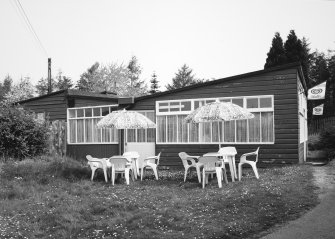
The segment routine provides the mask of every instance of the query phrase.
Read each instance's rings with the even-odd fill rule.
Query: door
[[[126,130],[125,151],[135,151],[139,153],[140,157],[138,163],[139,161],[139,167],[141,167],[143,160],[147,157],[156,155],[155,154],[155,141],[156,129],[152,128],[148,128],[150,129],[128,129]],[[155,122],[155,115],[154,111],[137,111],[140,113],[144,115],[154,122]]]

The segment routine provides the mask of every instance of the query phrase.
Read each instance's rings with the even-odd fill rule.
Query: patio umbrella
[[[105,116],[97,123],[97,127],[100,128],[106,128],[127,129],[138,129],[155,128],[156,126],[157,125],[148,118],[142,114],[139,113],[135,111],[128,111],[124,109],[118,111],[114,111]]]
[[[235,104],[228,102],[221,102],[217,101],[212,103],[207,104],[198,108],[189,114],[184,120],[187,123],[195,123],[210,122],[214,122],[238,120],[242,120],[254,118],[254,115],[247,110]],[[218,134],[219,140],[219,147],[221,147],[220,140],[220,133]]]

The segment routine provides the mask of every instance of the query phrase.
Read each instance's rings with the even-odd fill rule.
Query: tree
[[[159,92],[159,87],[156,73],[154,71],[152,75],[151,77],[152,77],[150,81],[151,83],[151,91],[150,89],[149,93],[152,94]]]
[[[81,75],[76,87],[80,90],[85,91],[94,91],[94,85],[96,82],[98,77],[96,76],[99,74],[97,74],[99,67],[100,63],[96,62],[89,68],[88,68],[86,72],[85,72]]]
[[[175,76],[172,80],[172,84],[170,85],[171,84],[166,85],[166,88],[169,90],[177,89],[180,88],[195,84],[199,83],[195,78],[195,77],[192,73],[192,69],[190,69],[185,63],[178,71],[175,75]]]
[[[48,90],[49,86],[48,78],[41,78],[37,83],[35,86],[36,90],[36,93],[40,96],[48,94]],[[51,92],[57,91],[58,90],[56,81],[52,78],[51,79]]]
[[[4,100],[5,95],[11,90],[12,85],[13,81],[11,77],[8,75],[7,75],[4,80],[2,84],[0,82],[0,101]]]
[[[142,71],[142,69],[137,60],[136,56],[132,56],[131,60],[129,62],[127,67],[128,71],[128,76],[130,80],[130,84],[128,87],[127,95],[130,96],[135,96],[144,95],[147,91],[147,86],[146,86],[144,81],[140,79],[140,75]]]
[[[303,48],[302,41],[299,39],[297,37],[294,30],[291,30],[284,45],[286,58],[287,59],[286,63],[288,63],[297,62],[301,60],[303,53]]]
[[[35,89],[31,82],[29,77],[24,77],[26,78],[21,78],[19,83],[14,85],[11,89],[5,96],[5,100],[9,103],[17,102],[20,101],[31,98],[34,96]]]
[[[73,84],[71,78],[63,75],[61,70],[60,69],[56,77],[56,81],[55,86],[57,89],[58,90],[64,90],[69,89],[73,87]]]
[[[267,52],[267,57],[266,62],[264,66],[264,69],[280,65],[285,64],[286,60],[285,50],[284,48],[283,41],[279,33],[277,31],[272,41],[272,45],[268,53]]]

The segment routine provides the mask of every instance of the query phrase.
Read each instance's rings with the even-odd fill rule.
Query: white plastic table
[[[210,152],[203,155],[204,156],[215,156],[219,158],[219,159],[224,161],[226,158],[228,161],[231,174],[232,182],[234,182],[236,177],[237,180],[237,173],[235,161],[235,156],[237,153],[235,149],[235,152],[231,151],[228,155],[227,153],[223,154],[219,152]]]

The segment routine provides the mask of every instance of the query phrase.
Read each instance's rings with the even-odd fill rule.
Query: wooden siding
[[[23,103],[21,105],[25,108],[29,109],[37,113],[46,113],[51,121],[58,120],[66,120],[66,112],[67,106],[65,92],[60,92],[62,93],[52,95]]]
[[[118,104],[117,99],[92,99],[80,97],[81,98],[76,98],[72,96],[72,97],[70,98],[75,99],[75,106],[73,107],[81,107],[94,106],[105,105],[109,105]]]
[[[98,157],[101,158],[106,157],[110,157],[118,154],[118,150],[119,146],[118,144],[95,144],[75,145],[69,145],[68,143],[67,148],[67,155],[75,159],[85,159],[86,155],[90,155],[94,157]]]
[[[254,151],[260,146],[259,161],[265,163],[269,162],[276,163],[299,163],[299,157],[298,103],[297,98],[297,69],[293,68],[292,69],[280,70],[266,73],[256,76],[248,77],[226,81],[222,81],[215,84],[180,91],[169,94],[157,96],[153,98],[145,98],[135,103],[131,110],[155,110],[155,101],[178,99],[208,98],[217,97],[230,97],[260,95],[274,95],[274,114],[275,136],[275,144],[232,144],[238,151],[236,158],[238,162],[241,154]],[[185,151],[190,154],[200,155],[218,150],[218,144],[186,144],[182,145],[174,144],[156,144],[156,153],[162,152],[162,160],[161,164],[165,166],[182,166],[181,161],[178,156],[178,152]],[[228,146],[230,144],[222,144],[224,145]]]

